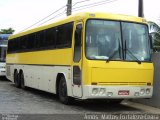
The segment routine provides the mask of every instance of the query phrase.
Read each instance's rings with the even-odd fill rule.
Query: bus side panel
[[[48,50],[38,51],[29,52],[19,53],[7,54],[6,61],[6,63],[11,64],[27,64],[31,65],[29,64],[36,65],[71,65],[72,59],[73,58],[72,55],[72,50],[71,48],[67,48],[65,49]]]
[[[24,75],[25,85],[25,86],[41,90],[52,93],[56,93],[56,81],[58,73],[62,73],[65,77],[67,83],[68,93],[69,96],[72,96],[71,87],[71,71],[71,67],[69,66],[48,66],[30,65],[9,65],[11,69],[12,76],[8,76],[8,77],[12,82],[14,81],[13,79],[14,69],[17,69],[18,71],[22,70]]]
[[[31,52],[17,53],[7,54],[7,65],[12,67],[8,67],[7,73],[8,73],[7,77],[12,81],[13,81],[14,71],[16,68],[18,71],[23,70],[25,81],[26,79],[25,84],[26,86],[42,90],[47,91],[53,93],[55,93],[56,80],[58,72],[59,73],[63,73],[67,82],[68,88],[68,95],[71,96],[71,81],[72,80],[68,80],[68,75],[70,75],[69,79],[70,78],[71,79],[71,62],[73,57],[72,56],[72,48],[65,48],[67,49],[62,49],[38,51]]]

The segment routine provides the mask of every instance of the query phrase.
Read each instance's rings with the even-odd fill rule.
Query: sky
[[[18,33],[24,30],[45,17],[67,4],[67,0],[0,0],[0,29],[6,29],[10,27],[12,27],[15,31],[15,33]],[[106,0],[73,0],[73,14],[75,14],[81,12],[103,12],[119,14],[123,14],[137,16],[138,12],[138,0],[107,0],[112,2],[105,3],[107,2],[105,2],[98,6],[85,9],[80,7],[82,6],[99,2]],[[143,0],[144,2],[144,12],[145,18],[149,21],[153,21],[159,24],[160,24],[160,11],[159,9],[160,5],[160,1],[158,0]],[[52,15],[47,19],[34,26],[30,28],[29,29],[42,25],[43,22],[46,24],[50,23],[62,18],[66,17],[66,16],[65,12],[66,8],[64,8]],[[57,15],[61,15],[62,16],[57,16]],[[47,20],[52,19],[50,21]],[[55,18],[53,19],[50,18]]]

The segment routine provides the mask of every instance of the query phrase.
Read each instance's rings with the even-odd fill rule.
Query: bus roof
[[[70,22],[81,20],[90,19],[88,18],[105,19],[112,20],[125,21],[132,22],[143,23],[147,24],[146,20],[143,18],[132,16],[119,14],[105,13],[77,13],[79,14],[72,15],[67,17],[63,19],[50,24],[39,27],[32,29],[31,29],[27,31],[23,32],[13,35],[12,35],[8,38],[11,39],[26,35],[32,33],[47,29],[52,27],[56,26]]]

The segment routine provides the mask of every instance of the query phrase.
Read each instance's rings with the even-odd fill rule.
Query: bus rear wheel
[[[14,81],[17,88],[20,88],[21,85],[18,72],[17,69],[14,74]]]
[[[24,76],[23,71],[20,75],[20,81],[22,90],[23,89],[25,89],[25,87]]]
[[[66,81],[64,77],[61,77],[60,80],[58,89],[58,93],[60,102],[62,102],[62,103],[67,105],[70,104],[71,104],[72,98],[68,96],[67,91],[67,86]]]

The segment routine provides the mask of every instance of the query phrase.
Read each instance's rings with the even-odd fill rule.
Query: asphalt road
[[[93,119],[97,119],[97,116],[93,116],[85,117],[85,115],[89,115],[104,114],[110,115],[108,114],[119,114],[117,115],[124,114],[148,114],[148,112],[147,112],[142,109],[138,109],[131,107],[127,106],[124,104],[111,104],[105,101],[77,101],[72,105],[64,105],[58,101],[58,99],[55,95],[41,91],[29,88],[25,89],[25,90],[14,87],[16,86],[11,82],[1,78],[0,81],[0,115],[1,113],[0,119],[6,120],[8,120],[4,118],[16,118],[14,120],[24,119],[28,119],[29,116],[36,117],[36,118],[32,120],[39,120],[41,117],[44,120],[45,115],[47,119],[48,120],[53,119],[53,117],[58,120],[59,118],[66,119],[75,120],[75,118],[78,119],[90,119],[90,117]],[[11,115],[15,115],[18,114],[18,119],[17,116],[13,116]],[[10,115],[12,116],[7,116]]]

